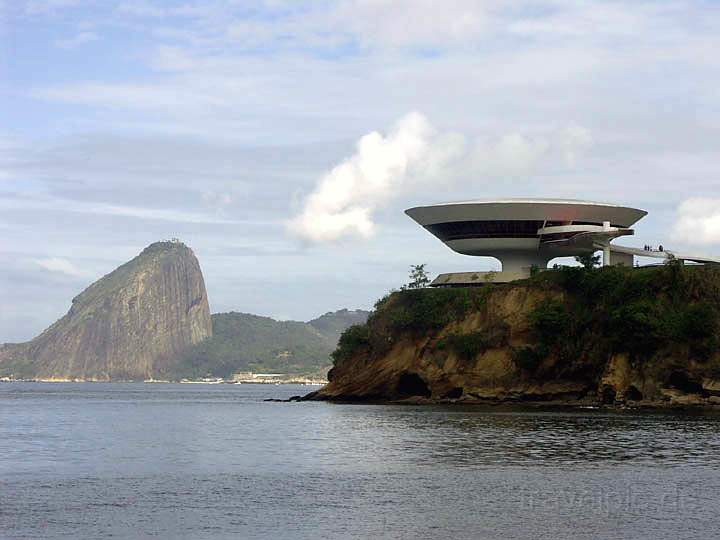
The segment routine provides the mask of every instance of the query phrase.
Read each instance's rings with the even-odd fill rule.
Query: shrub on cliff
[[[612,306],[607,322],[608,331],[607,335],[615,351],[626,351],[638,356],[653,354],[664,341],[669,329],[666,320],[667,313],[659,303],[645,299],[628,302],[624,305]]]
[[[720,348],[720,306],[709,302],[701,302],[684,306],[676,312],[676,316],[672,319],[673,327],[669,333],[670,339],[690,344],[690,354],[699,360],[706,360],[716,351]]]
[[[378,357],[388,352],[398,336],[405,334],[419,334],[437,331],[453,321],[461,320],[470,310],[479,309],[484,305],[489,289],[447,288],[432,289],[424,288],[393,291],[376,302],[375,309],[368,318],[367,324],[351,327],[342,334],[337,348],[332,356],[336,364],[350,358],[363,351],[374,357]]]
[[[559,340],[562,336],[568,332],[570,321],[570,316],[566,304],[556,299],[551,299],[540,303],[535,308],[528,316],[531,326],[536,335],[539,340],[547,344],[552,344]]]
[[[555,286],[565,293],[565,300],[549,300],[538,305],[528,316],[535,341],[542,346],[540,351],[555,352],[562,360],[572,361],[578,357],[592,355],[600,359],[613,352],[629,352],[634,359],[648,358],[661,348],[671,346],[688,347],[692,355],[699,359],[707,358],[718,346],[718,334],[720,330],[720,270],[710,267],[684,267],[678,264],[670,264],[663,267],[632,268],[618,267],[589,268],[567,267],[532,278],[528,283],[545,288]]]
[[[501,347],[507,344],[510,330],[509,325],[503,321],[500,321],[482,330],[463,334],[453,333],[449,334],[439,341],[437,345],[437,349],[448,349],[453,351],[461,358],[470,360],[489,349]]]
[[[530,372],[534,372],[547,355],[547,349],[542,346],[538,346],[534,347],[530,346],[525,346],[512,349],[511,353],[512,359],[516,366],[521,369]]]
[[[528,343],[511,349],[513,360],[522,370],[534,372],[544,365],[542,377],[571,377],[592,379],[598,375],[608,358],[615,353],[629,353],[631,361],[645,361],[661,350],[684,351],[698,361],[708,360],[720,349],[720,269],[709,267],[686,267],[670,265],[666,267],[629,268],[623,267],[584,268],[572,267],[539,273],[524,282],[469,288],[414,289],[393,292],[379,300],[365,327],[349,329],[333,357],[336,363],[363,351],[369,359],[384,356],[400,340],[433,337],[450,323],[463,320],[472,312],[482,312],[481,319],[487,322],[492,315],[485,309],[487,296],[504,288],[523,287],[540,289],[547,300],[539,302],[526,315],[530,332]],[[438,349],[452,349],[459,357],[472,359],[491,347],[507,345],[507,337],[489,336],[487,327],[475,332],[449,334],[437,342]]]
[[[367,324],[352,325],[342,333],[336,349],[331,355],[335,363],[343,361],[350,358],[356,354],[362,349],[367,349],[369,345],[369,328]]]
[[[419,289],[399,291],[393,294],[392,303],[387,303],[382,306],[388,310],[390,328],[395,331],[401,331],[421,332],[439,329],[453,321],[462,319],[470,309],[477,309],[483,305],[487,289],[453,288],[438,288],[436,289]]]

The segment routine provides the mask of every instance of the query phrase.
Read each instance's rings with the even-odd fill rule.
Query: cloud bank
[[[418,112],[412,112],[401,118],[385,136],[375,130],[358,140],[355,154],[341,162],[321,178],[312,192],[305,198],[302,211],[286,225],[291,234],[311,243],[335,241],[343,237],[370,238],[377,229],[373,214],[394,199],[411,193],[421,187],[433,186],[433,192],[443,192],[458,178],[471,178],[475,192],[480,192],[478,184],[492,179],[517,177],[556,163],[568,167],[574,166],[578,158],[592,143],[590,132],[582,127],[574,126],[549,134],[532,137],[514,133],[495,138],[475,140],[470,146],[461,134],[439,133],[424,115]]]
[[[676,221],[672,234],[673,240],[695,245],[703,245],[720,244],[720,198],[690,198],[681,203],[678,208]]]
[[[376,131],[367,134],[358,141],[355,154],[336,166],[321,179],[313,192],[306,198],[302,212],[287,224],[290,233],[310,242],[332,241],[344,236],[355,236],[368,239],[375,232],[373,213],[401,193],[406,192],[419,184],[441,178],[443,168],[463,151],[464,141],[462,137],[439,134],[422,114],[413,111],[399,120],[386,136]]]
[[[33,262],[46,271],[61,273],[73,277],[85,277],[88,275],[78,268],[68,260],[64,258],[54,257],[48,257],[50,258],[37,259]]]

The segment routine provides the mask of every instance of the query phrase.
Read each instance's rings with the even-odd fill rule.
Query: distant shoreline
[[[206,384],[210,385],[221,384],[227,384],[231,385],[240,384],[271,385],[281,385],[290,384],[310,386],[322,386],[327,384],[328,380],[310,379],[259,380],[246,381],[220,380],[183,380],[179,381],[167,380],[111,380],[89,379],[60,379],[56,378],[48,379],[22,379],[0,378],[0,383],[21,382],[64,383],[138,383],[155,384],[159,383],[170,384]]]

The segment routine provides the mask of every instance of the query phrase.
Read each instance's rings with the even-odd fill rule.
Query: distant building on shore
[[[558,257],[577,256],[603,251],[603,265],[619,265],[634,266],[634,256],[720,264],[720,258],[678,253],[667,249],[636,248],[615,245],[610,242],[621,236],[634,235],[634,229],[630,228],[648,213],[644,210],[607,203],[573,200],[547,199],[501,199],[455,202],[410,208],[404,212],[453,250],[464,255],[494,257],[501,262],[502,270],[498,272],[471,272],[440,274],[430,286],[475,285],[490,282],[507,282],[528,277],[534,268],[545,269],[551,260]]]

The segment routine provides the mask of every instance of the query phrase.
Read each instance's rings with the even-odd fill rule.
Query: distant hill
[[[308,324],[312,326],[316,329],[331,342],[333,349],[334,349],[342,333],[349,327],[353,325],[362,324],[366,322],[369,312],[362,310],[353,310],[344,309],[333,312],[329,312],[319,317],[308,322]]]
[[[245,371],[313,375],[324,374],[331,363],[329,356],[336,346],[341,333],[350,326],[364,323],[369,313],[364,310],[343,310],[327,313],[309,322],[289,321],[278,321],[271,318],[244,313],[232,312],[212,315],[212,337],[192,347],[183,354],[164,376],[173,379],[209,377],[228,377],[234,373]]]
[[[281,321],[250,314],[233,312],[211,315],[203,278],[197,258],[187,246],[177,241],[152,243],[136,257],[94,283],[74,299],[68,313],[30,342],[17,344],[0,344],[0,377],[52,380],[89,380],[108,381],[226,377],[240,371],[275,372],[298,375],[325,375],[331,363],[330,354],[336,347],[341,333],[351,325],[365,323],[369,312],[343,310],[327,313],[309,322]]]
[[[0,346],[0,376],[16,378],[99,380],[140,380],[155,377],[164,372],[187,347],[200,342],[211,335],[211,318],[204,281],[198,261],[191,249],[178,241],[152,243],[134,258],[92,284],[74,299],[68,313],[30,342]]]

